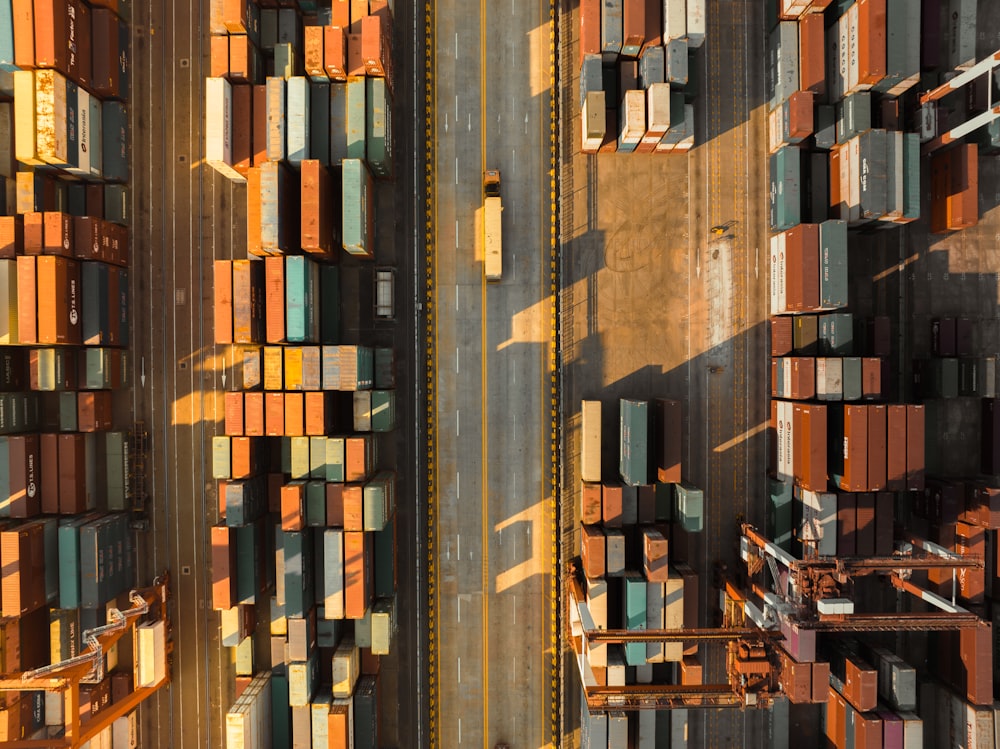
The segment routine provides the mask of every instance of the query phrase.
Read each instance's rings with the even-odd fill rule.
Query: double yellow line
[[[481,514],[482,602],[482,630],[483,660],[482,664],[483,714],[482,730],[484,749],[489,749],[489,597],[490,593],[489,556],[490,523],[488,511],[488,429],[487,316],[487,282],[485,276],[485,241],[483,241],[483,273],[481,281],[481,385],[482,389],[481,408],[482,439],[481,450]],[[480,65],[481,175],[487,169],[486,158],[486,75],[487,21],[485,0],[480,0]],[[483,212],[481,224],[485,235],[485,214]]]

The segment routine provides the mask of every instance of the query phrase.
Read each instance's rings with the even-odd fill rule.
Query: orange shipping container
[[[331,705],[327,724],[330,749],[346,749],[353,745],[353,736],[352,729],[353,723],[351,703],[344,701]],[[337,0],[334,0],[334,5],[337,5]]]
[[[345,602],[345,619],[362,619],[370,604],[372,597],[372,586],[370,580],[372,569],[370,557],[371,548],[368,542],[370,534],[361,532],[344,532]]]
[[[18,340],[21,344],[38,342],[37,321],[37,258],[32,256],[19,256],[17,260],[17,285],[18,293],[17,297],[18,311],[17,321],[18,329]]]
[[[283,256],[274,256],[264,258],[265,276],[265,295],[266,339],[267,343],[282,343],[285,339],[285,265]]]
[[[282,486],[280,494],[281,508],[281,528],[285,531],[300,531],[304,528],[305,500],[305,482],[294,481]]]
[[[230,261],[222,260],[215,260],[214,265],[213,281],[214,285],[213,312],[214,316],[214,340],[216,344],[225,344],[233,342],[233,286],[232,265]]]
[[[326,255],[332,260],[339,260],[339,253],[334,252],[333,241],[332,213],[329,209],[329,201],[331,197],[331,179],[329,170],[317,160],[303,160],[300,166],[301,182],[301,236],[300,241],[302,249],[311,253]]]
[[[230,81],[249,84],[257,79],[258,59],[258,51],[247,35],[243,34],[229,36],[229,57],[228,64]],[[233,118],[234,127],[245,124],[248,120],[241,121]]]
[[[23,214],[23,227],[24,253],[28,255],[39,255],[43,254],[44,239],[44,230],[43,213],[35,211]]]
[[[351,22],[351,7],[350,0],[331,0],[331,8],[332,26],[337,26],[347,28]]]
[[[248,437],[232,437],[231,442],[231,474],[233,479],[241,479],[248,478],[255,474],[256,460],[256,438]]]
[[[244,433],[244,394],[238,391],[234,392],[230,391],[225,393],[225,407],[224,411],[225,417],[225,434],[228,436],[242,436]]]
[[[233,304],[233,339],[235,343],[259,343],[263,336],[263,304],[264,270],[263,263],[253,260],[234,260],[232,264],[233,280],[232,294]]]
[[[266,137],[258,143],[255,136],[254,153],[264,152],[265,156],[258,162],[255,157],[254,162],[255,166],[248,170],[247,177],[247,249],[250,254],[259,256],[264,254],[262,248],[262,228],[261,205],[261,183],[260,168],[257,164],[266,162]],[[255,135],[257,131],[255,122]],[[258,111],[258,117],[262,116]]]
[[[320,26],[306,25],[304,29],[304,59],[305,75],[317,79],[324,79],[328,78],[324,63],[324,39],[326,27]]]
[[[364,481],[373,469],[374,457],[374,443],[372,435],[357,436],[349,437],[345,440],[345,481]]]
[[[363,486],[360,484],[348,484],[343,487],[342,499],[343,497],[343,526],[346,531],[364,531],[363,516]]]
[[[248,0],[223,0],[223,23],[228,32],[235,34],[244,33],[248,30]]]
[[[328,426],[327,407],[328,393],[321,391],[311,391],[305,393],[305,435],[310,436],[321,436],[326,435]]]
[[[222,77],[228,78],[230,61],[229,56],[230,51],[229,46],[229,35],[214,35],[210,37],[210,76],[215,78]]]
[[[810,91],[821,97],[826,93],[826,81],[824,27],[824,16],[820,14],[807,14],[799,17],[799,61],[800,91]]]
[[[362,61],[366,75],[372,77],[385,77],[388,63],[385,59],[387,50],[385,43],[385,27],[381,18],[377,16],[368,16],[361,20],[361,53]]]
[[[886,75],[886,0],[858,0],[858,84],[875,85]]]
[[[345,27],[336,25],[323,27],[324,37],[324,66],[326,74],[334,81],[346,81],[347,75],[347,38]]]
[[[269,392],[264,394],[265,408],[265,432],[266,436],[284,436],[285,431],[284,418],[285,413],[284,398],[284,393],[280,392]]]
[[[598,483],[590,483],[581,481],[581,521],[585,524],[601,523],[602,495],[602,486]]]
[[[244,431],[246,436],[266,436],[264,413],[264,394],[260,392],[245,392],[243,396],[244,422]]]
[[[363,18],[368,15],[368,0],[351,0],[350,7],[350,31],[353,33],[360,33],[360,24]]]
[[[51,255],[57,255],[69,258],[74,256],[73,218],[70,214],[59,212],[46,212],[42,214],[43,226],[43,239],[42,254]]]
[[[55,256],[41,256],[36,259],[37,277],[38,326],[38,342],[50,344],[81,344],[80,308],[80,269],[77,261]]]
[[[2,565],[2,578],[0,578],[0,593],[2,593],[2,615],[17,617],[33,611],[45,603],[44,534],[41,522],[32,522],[13,529],[0,532],[0,565]]]
[[[290,436],[304,436],[304,394],[300,392],[286,392],[284,395],[284,407],[285,411],[284,420],[284,425],[285,435]]]
[[[213,610],[229,609],[236,605],[236,584],[235,576],[237,568],[236,549],[236,544],[231,540],[231,529],[223,524],[211,527],[212,591]]]
[[[34,15],[33,0],[13,0],[12,4],[13,20],[13,33],[15,41],[15,65],[23,70],[31,70],[35,65],[34,28]]]

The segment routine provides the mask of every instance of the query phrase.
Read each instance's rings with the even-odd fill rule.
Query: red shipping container
[[[889,491],[906,491],[906,405],[888,405],[887,410],[886,451],[886,483],[885,488]]]
[[[210,76],[214,78],[229,78],[230,51],[229,46],[229,35],[212,35],[210,38]]]
[[[332,196],[330,171],[317,160],[303,160],[300,165],[301,187],[301,235],[300,244],[304,251],[325,256],[334,261],[340,258],[333,244],[334,229],[332,224],[333,216],[328,204]]]
[[[13,518],[25,518],[37,515],[41,512],[41,496],[40,485],[42,481],[42,475],[39,470],[40,450],[40,443],[38,434],[30,435],[12,435],[7,440],[9,489],[8,508],[9,516]]]
[[[579,34],[581,55],[581,63],[586,54],[601,54],[601,0],[580,0],[579,8],[580,30]]]
[[[326,525],[332,527],[344,527],[344,501],[343,496],[344,484],[331,482],[327,482],[325,486],[326,506]]]
[[[821,97],[826,93],[825,43],[824,36],[824,18],[822,14],[807,14],[800,17],[798,22],[799,38],[799,65],[800,89],[804,91],[810,91]]]
[[[346,484],[343,488],[342,496],[343,516],[343,526],[346,531],[364,531],[363,512],[363,484]]]
[[[838,493],[837,524],[837,555],[844,557],[857,556],[857,495],[849,493]]]
[[[806,662],[800,663],[783,651],[779,649],[781,665],[780,677],[783,690],[791,702],[797,704],[804,704],[812,701],[812,662]]]
[[[771,357],[778,357],[786,356],[792,353],[793,347],[793,318],[789,316],[770,317],[771,347]]]
[[[371,558],[371,549],[368,539],[370,534],[358,532],[344,532],[345,577],[345,619],[361,619],[372,602],[372,587],[370,578],[372,571]]]
[[[979,622],[975,628],[964,628],[959,630],[960,652],[960,660],[966,675],[965,693],[969,702],[976,705],[993,705],[993,648],[992,627],[989,623]]]
[[[584,574],[589,578],[599,578],[605,575],[605,556],[606,550],[604,533],[600,526],[581,525],[581,558]]]
[[[622,527],[623,500],[623,487],[619,484],[604,484],[602,487],[602,514],[603,524],[607,527]]]
[[[858,0],[858,83],[872,85],[878,83],[886,75],[886,0]]]
[[[285,531],[301,531],[305,526],[305,483],[300,481],[293,481],[282,486],[280,494],[281,510],[281,528]]]
[[[2,615],[6,617],[18,617],[35,610],[45,603],[44,533],[42,523],[37,521],[24,524],[13,529],[0,531],[0,564],[2,568],[0,579]]]
[[[793,431],[795,435],[795,451],[794,468],[795,478],[801,486],[813,491],[825,491],[828,483],[826,466],[827,454],[827,409],[825,405],[808,404],[795,404],[793,412]]]
[[[88,498],[86,492],[85,436],[80,433],[72,433],[58,435],[59,483],[59,514],[77,514],[88,510]]]
[[[839,481],[839,488],[845,491],[863,491],[867,488],[868,418],[868,406],[844,405],[843,410],[843,472]]]
[[[252,148],[252,132],[253,114],[252,110],[253,90],[252,86],[248,84],[240,84],[232,86],[233,125],[232,150],[233,168],[245,178],[251,165],[253,153]]]
[[[284,408],[285,410],[284,421],[285,436],[304,436],[305,432],[304,417],[304,394],[300,392],[288,392],[284,394]]]
[[[907,432],[907,490],[914,491],[923,491],[925,484],[925,411],[923,405],[907,405],[907,420],[906,424]]]
[[[285,426],[284,422],[285,414],[284,393],[280,392],[269,392],[264,394],[265,414],[264,412],[265,436],[284,436],[285,432]]]
[[[789,114],[789,131],[788,136],[795,141],[801,140],[811,135],[814,129],[814,96],[812,92],[804,91],[797,91],[788,98]]]
[[[602,519],[602,488],[600,484],[581,481],[581,522],[585,524],[591,524],[600,523]]]
[[[328,77],[324,64],[324,32],[327,27],[321,26],[305,25],[304,30],[304,62],[305,74],[312,78],[322,80]]]
[[[854,656],[846,656],[845,661],[845,675],[843,696],[859,711],[873,710],[877,705],[877,693],[878,671],[865,661]]]
[[[867,472],[867,489],[874,491],[886,489],[887,459],[887,407],[883,405],[873,405],[868,407],[868,449]]]
[[[37,320],[38,316],[37,305],[37,257],[21,256],[17,258],[17,268],[18,340],[20,344],[31,343],[38,343]]]
[[[225,427],[224,431],[227,436],[242,436],[244,432],[244,394],[241,392],[234,392],[230,391],[225,393]]]
[[[791,357],[791,372],[790,395],[791,399],[806,400],[815,398],[815,383],[816,379],[815,370],[815,357]]]
[[[41,511],[46,514],[56,514],[60,513],[59,504],[59,470],[58,433],[43,433],[39,435],[40,449],[40,457],[42,469],[45,480],[41,482]]]
[[[326,74],[331,80],[339,82],[346,81],[347,77],[347,36],[345,27],[335,25],[323,27],[324,39],[324,66]]]
[[[862,359],[862,397],[868,400],[882,400],[885,395],[883,381],[883,372],[886,364],[885,360],[880,358],[867,357]]]
[[[112,390],[96,390],[94,391],[78,391],[77,396],[77,410],[78,428],[80,432],[87,432],[108,431],[112,429]]]
[[[212,608],[218,610],[229,609],[236,605],[236,581],[235,577],[237,569],[236,546],[231,536],[231,529],[224,524],[211,527],[212,590]]]
[[[968,604],[976,605],[984,603],[985,587],[985,568],[959,568],[956,572],[959,596]],[[986,553],[986,546],[985,533],[983,529],[967,523],[958,522],[955,529],[955,551],[963,556],[972,555],[984,558]]]

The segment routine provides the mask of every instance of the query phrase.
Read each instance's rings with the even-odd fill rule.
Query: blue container
[[[9,72],[14,72],[20,69],[14,63],[14,46],[13,25],[12,0],[0,0],[0,71]]]

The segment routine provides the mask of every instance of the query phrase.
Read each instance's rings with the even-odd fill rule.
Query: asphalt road
[[[705,525],[692,551],[693,565],[708,580],[713,559],[735,561],[736,513],[762,525],[764,520],[766,393],[766,267],[757,256],[766,246],[766,120],[763,17],[760,5],[749,0],[709,0],[707,39],[695,57],[700,89],[696,101],[696,147],[687,154],[586,156],[580,153],[578,14],[574,3],[564,3],[561,97],[561,356],[563,381],[562,552],[566,558],[578,553],[579,402],[588,397],[604,401],[604,479],[613,479],[617,472],[617,399],[671,397],[685,402],[683,476],[705,490]],[[691,710],[688,746],[764,746],[765,716],[752,712]],[[573,662],[563,659],[565,735],[569,747],[578,721],[578,679]],[[724,650],[701,647],[706,683],[725,683]],[[708,584],[699,585],[701,624],[710,626],[715,600]],[[711,226],[730,224],[726,237],[712,235]]]
[[[549,745],[552,739],[551,540],[553,505],[550,487],[549,355],[554,335],[550,313],[549,84],[549,6],[542,3],[481,3],[478,8],[454,2],[436,2],[436,165],[435,350],[436,354],[437,650],[437,745],[491,746],[501,739],[531,748]],[[485,284],[482,262],[482,171],[497,167],[502,173],[504,274],[502,282]]]

